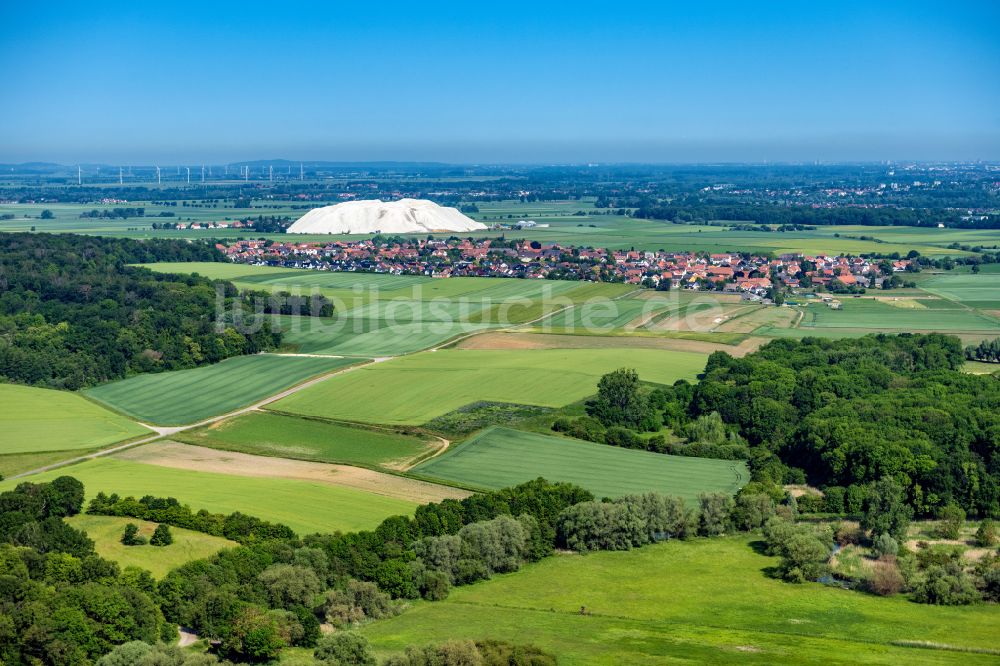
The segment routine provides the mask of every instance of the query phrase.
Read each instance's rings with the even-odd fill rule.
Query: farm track
[[[176,433],[204,426],[248,413],[261,410],[265,406],[305,389],[334,376],[349,372],[376,363],[385,362],[396,357],[375,357],[371,363],[362,363],[339,369],[323,374],[267,397],[251,405],[191,424],[180,426],[158,426],[141,423],[139,424],[155,432],[156,434],[90,453],[47,465],[10,476],[11,479],[20,478],[111,455],[165,438],[169,437]]]

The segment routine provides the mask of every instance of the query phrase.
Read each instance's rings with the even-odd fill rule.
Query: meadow
[[[204,427],[174,435],[173,439],[189,444],[258,455],[331,463],[340,463],[380,469],[405,467],[436,450],[437,446],[426,440],[385,429],[354,427],[331,422],[261,412],[250,413]]]
[[[644,381],[669,384],[680,378],[693,379],[704,367],[706,355],[697,353],[628,348],[601,349],[485,350],[445,349],[411,355],[364,367],[307,388],[272,404],[271,409],[304,415],[373,423],[417,425],[475,401],[490,401],[560,407],[595,393],[597,382],[603,374],[621,367],[635,367]]]
[[[146,434],[153,434],[149,430],[84,398],[76,393],[0,383],[0,455],[93,449]]]
[[[267,354],[231,358],[216,364],[192,369],[141,375],[87,389],[85,395],[140,421],[161,425],[187,424],[244,407],[315,376],[355,363],[359,359],[296,357]]]
[[[675,456],[622,448],[567,438],[496,427],[484,431],[472,439],[450,449],[442,455],[422,463],[412,470],[415,474],[432,479],[439,479],[478,488],[497,489],[514,485],[542,476],[551,481],[572,482],[590,490],[598,498],[654,491],[673,496],[679,496],[689,503],[695,503],[699,494],[711,492],[734,494],[749,480],[749,473],[744,462]]]
[[[814,583],[790,584],[764,575],[778,560],[761,555],[747,536],[667,542],[632,551],[558,555],[489,581],[454,589],[444,602],[419,602],[397,617],[368,624],[359,631],[369,639],[381,657],[400,652],[406,647],[454,639],[492,638],[534,644],[559,655],[559,664],[739,663],[842,664],[946,663],[951,664],[996,663],[998,656],[896,646],[893,641],[932,641],[957,647],[1000,650],[996,606],[943,607],[914,604],[902,597],[883,598]],[[301,663],[293,652],[286,663]]]
[[[133,518],[79,514],[65,519],[72,526],[86,532],[95,543],[95,550],[100,556],[118,563],[122,568],[132,566],[148,570],[159,579],[172,569],[193,560],[209,557],[222,549],[236,547],[237,543],[224,538],[176,527],[170,526],[173,543],[166,546],[141,545],[137,546],[124,546],[120,539],[127,523],[135,523],[139,528],[139,534],[148,540],[158,524]]]
[[[991,310],[1000,310],[1000,272],[984,270],[978,274],[968,273],[948,273],[935,275],[919,283],[920,287],[929,292],[945,298],[957,301],[971,308]]]
[[[253,477],[185,470],[141,463],[109,457],[103,457],[63,468],[30,476],[22,480],[36,483],[49,481],[59,476],[70,475],[84,483],[88,500],[100,491],[140,497],[147,495],[174,497],[196,510],[203,509],[213,512],[230,513],[238,511],[266,520],[285,524],[301,535],[318,532],[350,531],[373,528],[388,516],[412,514],[417,503],[330,484],[279,478]],[[0,491],[12,489],[19,481],[7,480],[0,483]]]
[[[943,332],[960,331],[987,331],[1000,329],[1000,320],[954,304],[949,308],[944,307],[945,301],[940,302],[941,307],[898,307],[886,302],[865,298],[841,297],[842,309],[836,310],[822,304],[814,303],[804,308],[804,316],[801,322],[802,328],[866,328],[875,330],[922,331],[934,330]]]

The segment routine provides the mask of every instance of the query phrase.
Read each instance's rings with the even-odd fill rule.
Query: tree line
[[[669,387],[644,388],[636,371],[621,369],[600,379],[597,398],[589,403],[587,417],[555,419],[553,429],[582,439],[665,453],[748,460],[754,480],[776,485],[808,482],[826,491],[830,513],[857,513],[871,484],[885,476],[895,478],[905,490],[907,503],[920,516],[932,516],[953,503],[974,516],[1000,516],[1000,377],[961,373],[965,355],[958,338],[938,334],[893,336],[880,334],[854,339],[832,340],[816,338],[773,341],[739,360],[721,351],[710,355],[701,381],[693,384],[683,380]]]

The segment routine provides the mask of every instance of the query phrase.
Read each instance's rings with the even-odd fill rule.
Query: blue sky
[[[381,2],[111,2],[0,2],[0,161],[213,162],[271,158],[349,160],[435,160],[457,162],[644,162],[929,159],[1000,159],[1000,2],[715,2],[711,3]]]

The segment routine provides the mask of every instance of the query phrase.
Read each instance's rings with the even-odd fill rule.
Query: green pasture
[[[230,513],[238,511],[266,520],[285,524],[300,534],[372,529],[388,516],[413,513],[416,503],[325,483],[278,478],[250,477],[178,469],[135,462],[108,457],[103,457],[15,481],[11,480],[0,482],[0,491],[12,489],[19,481],[44,482],[63,475],[73,476],[84,483],[88,499],[100,491],[140,497],[147,495],[174,497],[196,510],[203,509],[213,512]]]
[[[935,275],[923,281],[919,285],[922,289],[947,299],[956,301],[968,307],[991,310],[1000,310],[1000,272],[982,270],[979,274],[971,273],[947,273]]]
[[[693,504],[700,493],[721,492],[733,494],[749,480],[749,472],[743,462],[666,455],[644,451],[627,449],[567,438],[496,427],[488,429],[472,439],[414,468],[413,472],[429,478],[445,480],[482,488],[497,489],[514,485],[542,476],[552,481],[567,481],[585,487],[598,497],[619,497],[623,495],[653,491],[682,498]]]
[[[804,316],[800,325],[804,328],[854,328],[892,331],[931,330],[944,332],[973,331],[987,331],[1000,329],[1000,320],[957,305],[950,309],[935,307],[904,308],[868,298],[841,297],[842,309],[836,310],[824,304],[814,303],[804,308]]]
[[[374,423],[419,424],[475,401],[505,402],[560,407],[595,393],[597,382],[603,374],[620,367],[635,367],[643,380],[669,384],[680,378],[693,379],[704,367],[706,355],[695,353],[629,348],[602,349],[508,350],[476,350],[446,349],[401,357],[362,368],[317,384],[274,403],[272,407],[277,410],[307,415]]]
[[[231,358],[216,364],[193,369],[140,375],[85,390],[86,395],[140,421],[164,425],[186,424],[243,407],[315,376],[355,363],[359,359],[299,357],[265,354]]]
[[[198,429],[176,434],[173,439],[190,444],[251,454],[332,463],[341,463],[377,468],[405,463],[426,455],[435,449],[427,441],[390,430],[355,427],[324,421],[286,416],[272,413],[254,412]]]
[[[901,597],[885,598],[813,583],[797,585],[770,578],[764,572],[778,560],[758,554],[751,536],[666,542],[627,552],[558,555],[489,581],[453,589],[447,601],[417,602],[400,616],[367,624],[360,629],[381,657],[403,652],[404,647],[452,640],[489,638],[534,644],[557,655],[561,665],[682,663],[801,664],[963,664],[996,663],[997,655],[893,646],[893,641],[931,641],[961,648],[1000,649],[1000,613],[995,605],[952,607],[918,605]],[[287,663],[301,663],[294,652],[288,655]]]
[[[174,542],[167,546],[154,546],[150,545],[124,546],[120,540],[125,527],[129,522],[139,526],[139,533],[148,540],[156,527],[156,523],[131,518],[80,514],[66,519],[70,525],[86,532],[95,543],[95,549],[100,556],[116,562],[122,567],[133,566],[148,570],[157,578],[161,578],[169,571],[190,561],[209,557],[220,550],[237,546],[236,542],[195,531],[170,526]]]
[[[76,393],[0,383],[0,456],[41,452],[92,449],[151,433],[147,429],[84,398]]]

